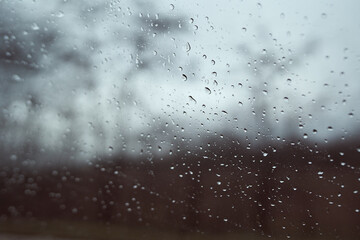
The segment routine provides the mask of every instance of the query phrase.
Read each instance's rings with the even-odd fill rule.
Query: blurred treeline
[[[221,140],[208,137],[209,145],[206,156],[200,151],[188,153],[185,149],[166,157],[136,158],[116,156],[110,159],[105,159],[77,165],[65,161],[57,164],[49,160],[48,165],[27,164],[20,158],[16,160],[2,160],[0,175],[0,226],[15,222],[19,219],[25,221],[50,221],[55,220],[104,223],[112,225],[154,228],[186,233],[191,232],[223,233],[228,232],[255,232],[266,236],[283,237],[290,235],[306,237],[321,237],[325,239],[351,238],[360,234],[359,197],[359,156],[353,141],[320,149],[307,146],[295,141],[276,145],[265,154],[257,149],[247,149],[233,137],[226,137]]]

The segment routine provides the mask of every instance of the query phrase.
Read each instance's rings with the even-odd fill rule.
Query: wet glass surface
[[[82,1],[68,0],[40,1],[20,1],[0,0],[0,237],[6,239],[255,239],[360,239],[360,80],[360,49],[358,45],[360,30],[357,1],[228,1]]]

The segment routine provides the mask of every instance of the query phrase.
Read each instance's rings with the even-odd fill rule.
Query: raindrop
[[[170,10],[174,10],[175,7],[174,4],[170,4]]]
[[[187,76],[184,74],[182,74],[182,77],[185,82],[187,80]]]
[[[12,80],[16,82],[21,82],[22,80],[22,79],[19,75],[15,74],[12,76]]]
[[[64,12],[60,11],[56,13],[55,16],[59,18],[62,18],[64,16]]]
[[[264,150],[261,150],[262,153],[264,157],[268,156],[268,152]]]
[[[209,94],[211,94],[211,90],[207,87],[205,87],[206,92]]]
[[[186,52],[189,52],[191,50],[191,46],[189,42],[187,42],[186,45]]]
[[[34,22],[31,26],[31,29],[35,31],[39,30],[40,29],[38,25],[35,23]]]
[[[194,102],[197,103],[197,102],[195,98],[191,96],[189,96],[189,99]]]

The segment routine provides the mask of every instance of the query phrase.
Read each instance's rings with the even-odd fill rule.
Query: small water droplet
[[[187,42],[186,45],[185,50],[186,48],[186,52],[189,52],[191,50],[191,46],[189,42]]]
[[[31,29],[35,31],[39,30],[40,29],[38,25],[35,23],[34,22],[31,26]]]
[[[170,4],[169,8],[170,6],[170,10],[174,10],[175,7],[174,4]]]
[[[194,97],[190,96],[189,95],[189,99],[194,102],[197,103],[197,102]]]
[[[261,150],[262,153],[264,157],[268,156],[268,152],[265,150]]]
[[[22,80],[22,79],[19,75],[15,74],[12,76],[12,80],[16,82],[21,82]]]
[[[211,94],[211,92],[210,88],[206,87],[205,88],[206,92],[209,94]]]
[[[184,74],[182,74],[182,77],[184,81],[187,81],[187,76]]]
[[[59,18],[62,18],[64,16],[64,12],[60,11],[59,10],[56,14],[55,12],[55,16]]]

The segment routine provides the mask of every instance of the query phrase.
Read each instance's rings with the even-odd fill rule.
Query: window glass
[[[360,2],[354,0],[336,1],[175,1],[62,0],[44,1],[0,0],[0,239],[191,239],[360,239],[360,80],[359,16]]]

